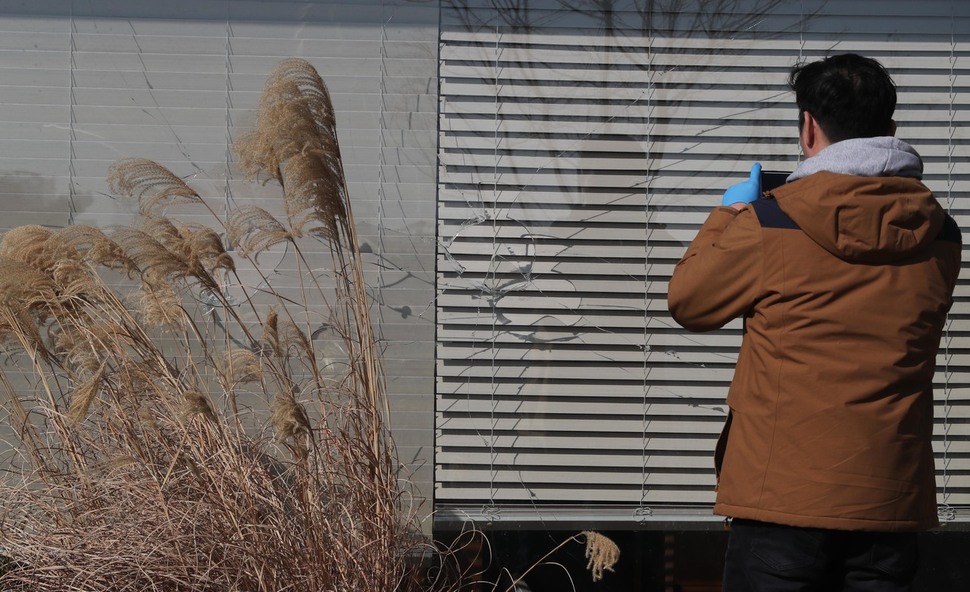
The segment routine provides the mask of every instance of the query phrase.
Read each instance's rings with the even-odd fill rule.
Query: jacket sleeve
[[[675,268],[668,287],[668,308],[674,320],[691,331],[707,331],[717,329],[749,311],[762,292],[763,247],[761,226],[753,209],[749,207],[739,212],[730,207],[717,207],[710,215]]]

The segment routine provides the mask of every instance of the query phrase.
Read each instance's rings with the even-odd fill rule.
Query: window
[[[967,161],[967,4],[954,1],[909,2],[748,0],[675,2],[560,2],[450,2],[441,8],[440,97],[436,506],[441,524],[470,517],[490,523],[595,524],[653,528],[710,522],[714,483],[711,454],[727,410],[724,401],[742,332],[739,320],[712,334],[688,334],[666,312],[666,284],[673,267],[728,183],[745,178],[752,162],[761,161],[766,170],[791,171],[797,166],[796,112],[785,80],[792,64],[852,50],[881,60],[899,86],[898,135],[916,146],[926,160],[926,182],[961,224],[970,185]],[[939,359],[936,444],[941,515],[945,521],[964,521],[970,497],[970,434],[967,430],[966,346],[967,284],[961,281]]]

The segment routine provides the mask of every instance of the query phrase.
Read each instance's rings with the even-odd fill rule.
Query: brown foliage
[[[260,208],[242,208],[224,218],[215,214],[194,189],[158,163],[127,158],[112,165],[108,180],[112,190],[139,200],[140,222],[108,232],[84,225],[56,231],[33,225],[12,230],[0,242],[0,329],[11,360],[0,379],[20,445],[16,463],[20,477],[0,483],[2,545],[17,563],[0,578],[0,589],[113,591],[120,590],[199,591],[355,590],[380,592],[417,586],[412,563],[423,547],[415,532],[414,509],[407,506],[387,425],[384,379],[372,334],[356,238],[338,149],[333,111],[325,85],[308,63],[288,59],[272,74],[261,102],[257,128],[240,143],[239,154],[251,174],[265,173],[282,183],[287,219],[282,222]],[[264,274],[256,291],[243,285],[236,273],[239,264],[263,275],[255,260],[260,252],[281,244],[301,274],[303,302],[279,294]],[[310,318],[318,319],[347,354],[344,373],[328,377],[320,371],[322,342],[311,336]],[[303,241],[320,241],[335,262],[326,287],[304,259]],[[175,201],[212,215],[213,225],[183,224],[158,212]],[[240,250],[227,251],[221,235]]]

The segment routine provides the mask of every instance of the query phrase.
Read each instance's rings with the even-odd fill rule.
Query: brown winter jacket
[[[740,315],[745,321],[745,332],[728,399],[730,414],[715,455],[719,476],[715,514],[798,526],[853,530],[893,531],[926,529],[937,525],[934,462],[931,440],[933,428],[933,379],[936,357],[960,264],[960,230],[919,180],[901,177],[861,177],[822,171],[783,186],[741,211],[719,206],[710,215],[673,274],[667,302],[674,319],[691,331],[715,330]]]

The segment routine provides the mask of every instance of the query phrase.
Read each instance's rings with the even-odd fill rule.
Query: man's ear
[[[896,120],[890,120],[890,125],[888,131],[888,136],[895,136],[896,131],[897,129],[897,125],[895,121]]]
[[[802,149],[806,157],[810,156],[816,152],[815,148],[818,139],[817,134],[817,122],[809,111],[803,111],[802,116],[802,125],[800,131],[800,140]]]
[[[803,153],[806,158],[813,156],[831,144],[818,122],[809,111],[804,111],[804,123],[800,135],[800,142]]]

